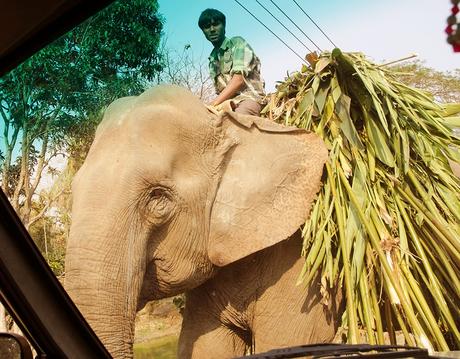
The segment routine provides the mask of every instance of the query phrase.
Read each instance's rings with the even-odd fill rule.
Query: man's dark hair
[[[225,28],[226,23],[226,19],[224,14],[218,10],[209,8],[205,10],[201,13],[201,14],[198,21],[198,25],[202,30],[207,27],[213,22],[218,23],[222,23]]]

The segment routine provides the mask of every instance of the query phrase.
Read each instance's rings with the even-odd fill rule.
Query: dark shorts
[[[236,104],[236,108],[233,110],[238,113],[251,115],[258,116],[260,115],[261,107],[261,105],[257,102],[256,101],[247,99],[248,100],[243,100],[240,102]]]

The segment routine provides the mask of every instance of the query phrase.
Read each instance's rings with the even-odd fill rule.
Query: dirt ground
[[[140,343],[152,341],[164,337],[174,335],[178,337],[179,335],[182,321],[182,317],[177,306],[173,302],[174,298],[165,299],[148,303],[136,316],[135,329],[135,343]]]

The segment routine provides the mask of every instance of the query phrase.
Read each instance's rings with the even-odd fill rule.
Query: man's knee
[[[260,115],[261,107],[261,105],[257,102],[253,100],[244,100],[240,102],[239,102],[235,108],[235,112],[243,114],[258,116]]]

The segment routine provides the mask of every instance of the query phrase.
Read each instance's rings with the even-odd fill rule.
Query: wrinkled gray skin
[[[330,341],[334,336],[337,320],[336,297],[332,292],[328,307],[321,303],[320,284],[316,283],[308,289],[295,285],[302,266],[300,237],[297,230],[307,217],[312,202],[319,188],[323,165],[327,157],[325,146],[317,136],[255,117],[226,112],[219,116],[211,113],[189,91],[173,86],[159,86],[139,96],[117,100],[107,110],[85,162],[74,179],[72,221],[66,261],[66,286],[70,295],[115,359],[132,357],[135,315],[148,301],[186,292],[186,304],[178,354],[179,358],[226,358],[244,354],[248,350],[259,352],[281,346]]]

